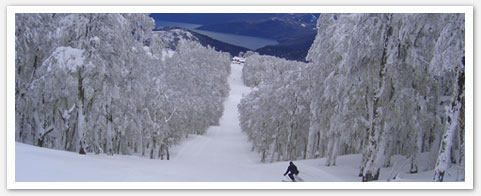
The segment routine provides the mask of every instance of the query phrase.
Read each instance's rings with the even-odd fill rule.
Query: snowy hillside
[[[253,159],[243,159],[243,157],[252,157],[251,153],[243,154],[249,150],[240,151],[237,158],[228,157],[224,162],[218,160],[226,154],[218,154],[213,157],[208,155],[204,156],[191,156],[183,155],[182,161],[175,159],[169,161],[161,160],[152,160],[136,156],[120,155],[113,156],[89,154],[85,155],[64,151],[42,148],[16,142],[16,150],[15,181],[20,182],[153,182],[272,182],[280,182],[288,179],[282,175],[288,166],[288,162],[261,163]],[[359,182],[361,178],[354,174],[358,171],[357,165],[361,160],[360,155],[348,155],[338,157],[338,165],[334,167],[328,167],[323,164],[326,159],[319,159],[295,161],[300,171],[299,175],[307,182]],[[432,171],[428,171],[417,174],[409,174],[407,166],[402,169],[397,179],[393,179],[394,182],[424,182],[432,180]],[[195,136],[188,140],[173,154],[182,153],[181,149],[199,147],[214,140],[209,136]],[[386,181],[390,176],[393,168],[384,168],[380,181]],[[455,171],[452,167],[448,172],[447,181],[455,181]],[[196,162],[183,162],[190,159]],[[393,172],[397,174],[397,167]],[[37,164],[32,164],[33,160]]]
[[[196,182],[200,181],[213,182],[278,182],[288,179],[282,175],[288,166],[288,162],[262,163],[256,153],[252,152],[246,136],[241,131],[238,123],[237,112],[237,106],[242,96],[249,92],[249,88],[243,85],[241,78],[242,66],[238,64],[232,64],[232,73],[229,80],[231,90],[228,98],[224,103],[225,111],[220,121],[220,126],[211,126],[205,135],[192,135],[180,145],[172,149],[172,159],[168,161],[164,160],[152,160],[136,156],[118,155],[111,156],[107,155],[97,155],[90,153],[86,155],[80,155],[76,153],[42,148],[16,142],[16,164],[15,179],[19,182],[45,181],[54,182],[128,181],[133,182],[148,181],[157,182]],[[299,175],[306,181],[326,182],[337,181],[344,181],[359,182],[360,178],[356,174],[360,160],[360,155],[340,156],[336,167],[324,167],[324,159],[318,159],[295,161],[300,171]],[[386,180],[390,177],[391,173],[400,174],[396,181],[430,181],[432,177],[432,171],[411,175],[407,174],[409,167],[401,165],[395,165],[394,173],[392,168],[385,168],[385,175],[381,176],[381,180]],[[455,180],[455,171],[449,171],[450,175],[447,180]],[[396,160],[402,158],[396,156]]]

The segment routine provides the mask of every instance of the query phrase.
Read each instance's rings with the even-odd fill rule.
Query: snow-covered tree
[[[302,158],[326,157],[326,165],[331,166],[336,165],[336,156],[346,154],[362,154],[359,176],[365,181],[379,180],[381,168],[395,165],[390,158],[394,155],[403,155],[408,159],[411,173],[435,169],[434,181],[442,181],[445,170],[452,164],[458,167],[459,180],[463,179],[464,155],[464,15],[460,14],[320,14],[317,25],[318,33],[307,56],[308,63],[300,63],[253,55],[247,56],[243,74],[244,83],[256,89],[243,99],[240,105],[241,123],[243,130],[247,132],[254,144],[254,148],[261,149],[263,160],[267,157],[273,157],[270,153],[279,153],[277,160],[290,160]],[[421,154],[429,154],[427,168],[419,168],[418,159]],[[301,112],[295,108],[302,108]],[[303,152],[296,149],[303,148]]]
[[[90,152],[111,154],[138,154],[153,158],[170,159],[169,148],[179,142],[186,134],[195,133],[202,134],[209,126],[217,123],[223,111],[222,104],[228,92],[227,76],[230,72],[230,56],[226,53],[220,53],[189,40],[184,41],[183,37],[166,37],[161,33],[152,33],[154,22],[147,14],[16,14],[16,140],[40,146],[78,152],[82,154]],[[176,40],[175,51],[170,48],[172,39]]]

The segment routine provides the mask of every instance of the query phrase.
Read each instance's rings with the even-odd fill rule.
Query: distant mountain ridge
[[[281,13],[207,13],[203,14],[193,13],[189,13],[167,14],[164,13],[160,14],[151,14],[151,17],[157,20],[197,24],[203,25],[196,29],[231,34],[267,38],[277,40],[279,44],[267,46],[254,50],[261,54],[270,55],[293,60],[304,61],[308,51],[315,37],[316,31],[316,24],[319,14],[305,13],[297,13],[293,14]],[[249,49],[225,43],[200,34],[189,31],[199,37],[201,43],[210,45],[220,50],[231,53],[234,57],[239,52],[248,51]]]
[[[251,22],[255,21],[268,19],[276,17],[279,18],[284,18],[287,16],[293,16],[298,18],[308,14],[302,13],[291,14],[285,13],[153,13],[149,15],[156,20],[162,20],[176,22],[188,23],[204,25],[218,24],[223,23],[236,22],[247,21]],[[313,14],[318,18],[319,14]]]
[[[180,39],[195,41],[199,42],[202,45],[206,47],[209,46],[213,47],[217,51],[227,52],[231,54],[231,56],[237,56],[241,52],[245,52],[250,50],[244,47],[237,46],[226,43],[212,38],[193,31],[177,27],[165,27],[161,28],[154,29],[154,33],[162,35],[163,39],[165,39],[165,43],[170,49],[175,50],[176,47]]]
[[[287,40],[297,37],[315,33],[315,26],[317,18],[314,14],[282,14],[256,20],[249,20],[203,25],[197,28],[198,29],[233,34],[275,39],[281,43]]]
[[[288,60],[293,60],[306,62],[306,57],[308,53],[309,49],[313,42],[315,38],[315,34],[309,34],[304,36],[285,41],[276,45],[271,45],[265,46],[256,50],[259,54],[275,56],[280,58],[284,58]]]

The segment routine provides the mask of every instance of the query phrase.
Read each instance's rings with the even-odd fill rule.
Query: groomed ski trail
[[[260,163],[260,159],[259,155],[251,150],[251,145],[246,136],[241,130],[239,123],[237,106],[244,95],[246,95],[250,92],[250,88],[244,85],[242,79],[242,64],[231,63],[231,74],[228,79],[229,84],[231,89],[229,95],[224,103],[224,112],[219,125],[210,127],[205,135],[199,136],[194,136],[188,141],[184,141],[182,145],[177,148],[177,154],[173,156],[172,162],[187,163],[202,166],[198,168],[205,173],[192,174],[192,180],[197,181],[266,181],[277,182],[285,178],[282,175],[288,166],[288,162],[266,163]],[[300,167],[301,173],[305,181],[340,181],[340,179],[317,168],[295,162]],[[200,175],[203,178],[196,178]]]
[[[191,138],[184,142],[180,146],[176,148],[176,152],[172,157],[172,162],[186,163],[194,166],[198,165],[202,173],[192,175],[203,177],[193,180],[208,181],[239,181],[239,179],[249,179],[249,175],[253,175],[258,172],[250,173],[252,165],[258,164],[258,157],[255,153],[250,151],[250,146],[246,135],[242,133],[239,124],[237,107],[243,95],[249,93],[251,88],[244,86],[241,78],[242,72],[242,66],[238,64],[231,64],[232,70],[228,80],[230,87],[230,92],[224,103],[224,110],[223,115],[220,120],[219,126],[211,126],[204,135],[198,136],[194,135],[190,135]]]

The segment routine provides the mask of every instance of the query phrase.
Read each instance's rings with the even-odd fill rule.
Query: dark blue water
[[[254,50],[263,47],[267,45],[274,45],[279,43],[276,40],[256,37],[248,36],[238,35],[223,33],[209,31],[194,29],[202,25],[197,24],[182,23],[165,21],[156,20],[155,22],[158,28],[159,27],[174,26],[187,29],[207,36],[220,41],[234,45],[239,46],[245,47]]]

